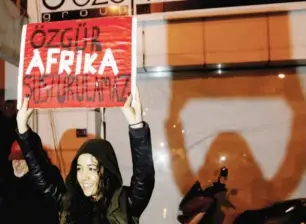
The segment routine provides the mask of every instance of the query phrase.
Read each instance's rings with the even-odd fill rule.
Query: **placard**
[[[106,107],[118,107],[123,105],[128,95],[135,86],[136,76],[136,30],[137,23],[135,18],[129,16],[127,17],[113,17],[84,20],[67,21],[25,25],[22,32],[21,51],[19,68],[18,89],[18,109],[23,98],[27,94],[31,95],[30,103],[30,107],[35,108],[62,108],[87,107],[91,108]]]

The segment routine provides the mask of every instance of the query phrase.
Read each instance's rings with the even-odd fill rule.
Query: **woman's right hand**
[[[125,103],[123,107],[121,107],[121,109],[127,121],[131,128],[136,129],[141,128],[143,127],[142,106],[139,93],[138,88],[136,88],[135,101],[135,105],[132,105],[132,99],[133,101],[132,94],[130,94]]]
[[[27,127],[28,121],[33,111],[33,109],[29,109],[28,107],[29,101],[29,96],[26,96],[23,101],[23,103],[20,109],[17,114],[17,123],[18,131],[20,134],[24,134],[28,129],[28,125]]]

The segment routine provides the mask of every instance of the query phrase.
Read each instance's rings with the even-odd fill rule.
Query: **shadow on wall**
[[[305,154],[306,142],[305,138],[306,134],[306,115],[305,117],[306,106],[300,83],[297,75],[292,72],[292,74],[288,74],[284,80],[275,75],[257,76],[248,76],[221,78],[209,78],[205,79],[197,78],[186,80],[173,80],[172,85],[172,96],[166,128],[167,137],[171,154],[171,165],[174,178],[182,196],[185,195],[188,190],[197,178],[204,184],[209,180],[215,179],[220,167],[224,165],[228,167],[230,173],[228,181],[228,185],[229,189],[238,189],[238,194],[232,197],[231,202],[238,208],[234,211],[225,210],[226,215],[224,223],[231,223],[237,214],[247,209],[254,209],[263,207],[277,201],[287,199],[294,191],[298,186],[305,170],[306,166],[306,158]],[[249,145],[239,132],[220,132],[211,145],[203,164],[197,173],[193,173],[188,157],[186,144],[181,130],[183,130],[180,114],[189,100],[196,98],[205,98],[209,99],[225,97],[229,100],[241,97],[254,98],[277,97],[283,99],[291,109],[293,114],[292,119],[291,132],[287,144],[287,151],[284,160],[275,175],[269,180],[265,179],[259,165],[253,156]],[[219,159],[221,155],[227,155],[227,160],[220,164]],[[176,128],[172,128],[175,123]]]
[[[171,168],[177,187],[183,197],[198,178],[202,185],[207,185],[207,181],[216,179],[220,167],[224,165],[229,169],[228,189],[238,189],[237,195],[230,197],[230,201],[236,206],[236,210],[222,209],[225,214],[224,220],[219,223],[231,224],[237,215],[247,209],[257,209],[268,205],[274,202],[288,199],[294,192],[299,185],[306,167],[306,158],[305,154],[306,142],[306,113],[306,107],[305,100],[297,72],[293,70],[289,71],[284,79],[280,79],[275,72],[262,72],[253,70],[252,74],[240,72],[228,77],[212,77],[206,78],[202,77],[188,78],[184,77],[180,79],[174,76],[171,86],[172,92],[168,116],[165,127],[171,158]],[[184,129],[180,115],[187,104],[192,100],[203,99],[211,100],[222,98],[229,101],[240,98],[251,99],[265,99],[273,97],[283,99],[292,111],[291,131],[288,138],[285,157],[274,176],[268,180],[264,178],[261,168],[253,155],[249,144],[239,132],[220,131],[210,146],[201,167],[196,173],[192,170],[187,151],[189,150],[181,130]],[[282,24],[281,29],[278,34],[282,36],[281,40],[288,41],[285,47],[279,51],[279,58],[290,58],[292,54],[289,48],[291,41],[290,35],[291,29],[289,23],[290,19],[288,15],[287,24]],[[168,52],[174,52],[171,36],[169,32],[168,43]],[[193,42],[191,35],[182,36],[182,42]],[[227,155],[227,160],[220,164],[219,159],[221,155]],[[171,54],[168,59],[168,64],[174,64]],[[223,37],[217,36],[215,42],[226,36],[226,30]],[[282,42],[278,40],[273,44],[278,44]],[[197,118],[206,120],[204,116]],[[188,61],[188,55],[183,56]],[[288,27],[285,33],[284,27]],[[224,60],[220,58],[220,63]]]
[[[67,176],[70,169],[71,162],[75,155],[77,151],[81,146],[83,143],[90,139],[94,139],[96,135],[90,134],[89,133],[87,137],[81,137],[83,138],[76,137],[76,129],[67,129],[63,134],[57,147],[57,151],[54,151],[56,150],[50,148],[46,148],[50,157],[55,165],[59,167],[64,178]]]

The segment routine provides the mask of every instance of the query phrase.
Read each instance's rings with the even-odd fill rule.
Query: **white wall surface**
[[[5,100],[16,100],[17,98],[17,90],[18,72],[18,67],[9,63],[10,62],[5,62]]]

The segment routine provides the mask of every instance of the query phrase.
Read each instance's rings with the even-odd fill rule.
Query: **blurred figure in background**
[[[57,205],[48,194],[40,190],[38,185],[33,180],[32,174],[29,172],[29,168],[26,162],[23,154],[17,141],[14,141],[11,148],[11,151],[8,158],[11,162],[14,176],[5,182],[5,193],[2,204],[2,215],[1,220],[9,220],[5,223],[14,224],[55,224],[59,224],[59,217]],[[47,174],[47,178],[53,179],[61,175],[57,167],[53,166],[48,156],[46,151],[42,150],[34,153],[40,162],[42,168]],[[59,183],[61,180],[63,185],[64,185],[63,181],[60,176]]]
[[[2,217],[1,208],[3,202],[3,198],[6,191],[5,187],[7,186],[6,182],[10,180],[13,174],[12,165],[8,158],[10,153],[10,149],[12,144],[17,138],[16,130],[17,126],[16,117],[17,116],[16,101],[14,100],[7,100],[4,104],[0,114],[0,125],[1,129],[0,142],[0,222]]]

